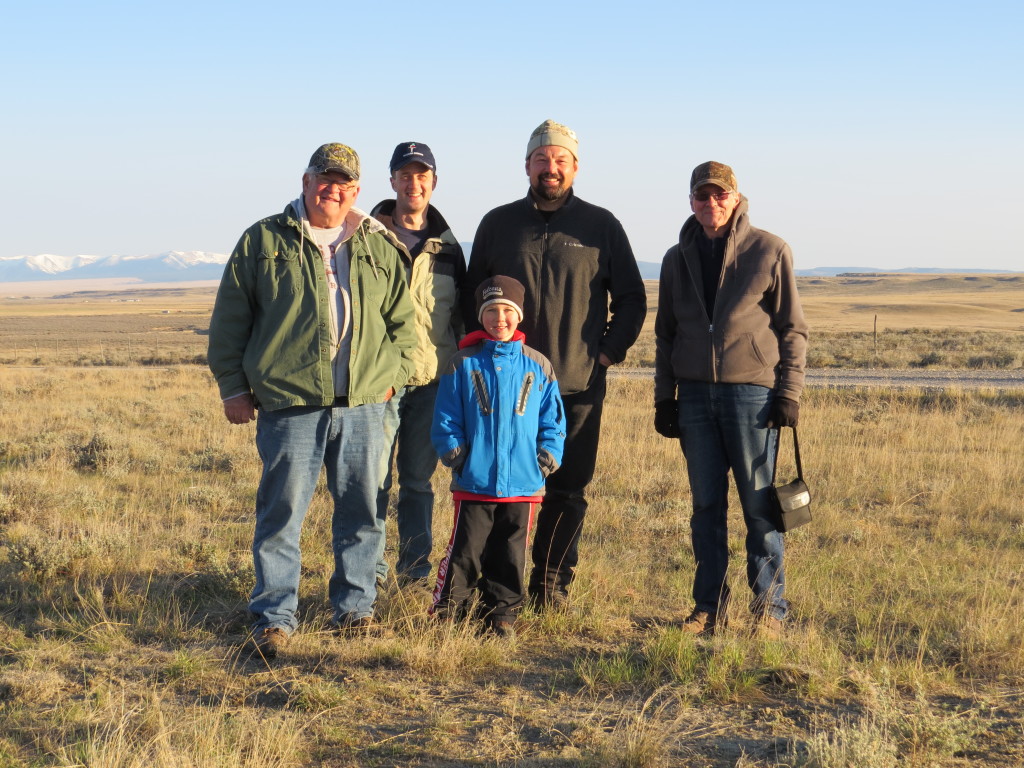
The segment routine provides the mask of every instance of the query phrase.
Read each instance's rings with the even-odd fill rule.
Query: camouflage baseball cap
[[[307,173],[326,173],[332,171],[342,173],[355,182],[360,178],[360,161],[356,152],[349,146],[339,143],[329,143],[323,145],[316,150],[310,159]]]
[[[713,161],[708,161],[697,166],[692,172],[690,184],[691,194],[704,184],[711,184],[719,187],[728,192],[735,192],[738,188],[737,180],[731,168],[727,165]]]
[[[529,159],[534,150],[544,146],[554,145],[566,148],[578,161],[578,138],[574,131],[566,126],[550,120],[546,120],[531,133],[525,158]]]

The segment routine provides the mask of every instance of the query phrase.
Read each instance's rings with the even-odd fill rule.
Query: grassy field
[[[795,626],[779,641],[749,635],[742,598],[733,602],[730,631],[708,642],[681,635],[677,625],[690,608],[689,495],[678,446],[653,434],[650,380],[612,380],[580,571],[567,611],[525,618],[515,641],[480,639],[469,626],[433,627],[425,617],[424,597],[389,586],[381,599],[382,636],[340,639],[328,632],[329,499],[319,491],[305,528],[300,630],[288,654],[269,667],[238,653],[245,633],[254,493],[259,470],[251,427],[230,427],[222,417],[210,374],[198,365],[119,368],[0,368],[0,768],[31,766],[633,766],[879,768],[902,766],[1021,766],[1024,751],[1024,392],[807,391],[800,430],[816,520],[787,536],[787,573]],[[186,296],[140,303],[122,313],[83,311],[66,336],[95,333],[94,317],[123,316],[122,332],[203,336],[203,298],[189,311]],[[745,595],[741,517],[733,497],[730,540],[734,594]],[[444,471],[435,478],[437,547],[447,539],[450,507]],[[184,316],[176,331],[150,330],[166,310]]]
[[[1024,275],[919,275],[911,274],[813,278],[798,278],[800,294],[811,331],[808,365],[813,368],[889,368],[928,367],[951,369],[1019,368],[1024,366]],[[657,298],[657,281],[647,281],[649,312],[643,335],[625,362],[638,367],[653,366],[655,353],[653,327]]]
[[[812,334],[809,365],[816,368],[911,367],[962,368],[1019,368],[1024,365],[1024,275],[968,276],[889,275],[799,279],[800,289]],[[179,287],[174,289],[135,289],[76,291],[59,295],[0,299],[0,364],[97,366],[106,365],[204,363],[206,351],[206,336],[215,289]],[[647,281],[649,312],[643,335],[627,357],[626,365],[650,368],[654,363],[653,321],[657,300],[657,281]]]
[[[133,289],[80,291],[60,295],[0,299],[0,320],[3,324],[0,334],[0,364],[98,366],[121,365],[161,365],[181,363],[205,363],[209,322],[216,288],[181,288],[172,289]]]

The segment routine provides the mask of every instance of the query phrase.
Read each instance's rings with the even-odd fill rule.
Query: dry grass
[[[1024,275],[865,275],[844,277],[799,279],[801,294],[813,337],[808,359],[811,367],[861,367],[1016,368],[1024,367]],[[0,297],[0,363],[15,365],[161,365],[205,362],[206,336],[215,289],[210,287],[180,287],[172,289],[132,289],[75,291],[53,296]],[[653,326],[657,303],[657,281],[646,281],[649,309],[643,335],[627,356],[627,366],[654,367]]]
[[[304,540],[303,627],[287,657],[269,668],[238,653],[245,630],[245,597],[252,580],[248,549],[257,463],[250,428],[231,428],[222,421],[210,376],[199,367],[0,371],[0,715],[7,725],[0,739],[0,765],[385,765],[662,766],[869,765],[857,754],[896,755],[905,765],[1018,765],[1024,757],[1020,681],[1024,671],[1024,395],[808,392],[803,431],[817,520],[789,536],[789,573],[796,623],[791,635],[775,643],[746,636],[742,606],[734,606],[733,631],[710,642],[696,642],[672,625],[686,613],[693,566],[687,537],[688,493],[678,448],[650,432],[650,382],[613,380],[582,565],[570,611],[541,617],[528,614],[514,643],[480,638],[467,626],[431,626],[421,597],[390,586],[381,599],[384,636],[341,641],[326,631],[329,502],[321,492],[314,500]],[[733,517],[734,587],[742,594],[742,525]],[[449,503],[442,492],[438,500],[436,539],[446,540]]]
[[[688,612],[693,563],[688,544],[689,494],[678,446],[653,434],[650,380],[612,380],[580,571],[567,612],[526,616],[514,642],[479,638],[469,625],[434,625],[425,618],[424,596],[389,585],[380,600],[383,635],[342,640],[327,632],[329,498],[316,494],[305,530],[300,632],[286,655],[270,668],[241,654],[252,575],[249,548],[258,464],[251,427],[232,428],[222,419],[211,376],[200,366],[0,369],[0,723],[0,768],[31,766],[687,766],[715,768],[1022,765],[1024,752],[1024,393],[808,391],[800,430],[816,520],[788,536],[788,575],[796,625],[778,642],[748,637],[742,600],[734,601],[730,632],[705,643],[681,634],[676,623]],[[733,497],[730,536],[734,593],[744,595],[741,520]],[[450,508],[441,471],[435,529],[438,548],[447,540]],[[123,316],[126,329],[139,329],[163,311],[137,308]],[[75,331],[96,332],[87,312]]]
[[[36,296],[0,299],[0,316],[4,329],[0,339],[0,363],[12,365],[94,366],[111,365],[161,365],[183,363],[205,364],[208,328],[215,288],[180,288],[171,289],[135,289],[78,291],[56,296]]]

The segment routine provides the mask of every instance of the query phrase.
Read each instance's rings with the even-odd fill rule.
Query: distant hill
[[[808,269],[796,269],[796,275],[802,277],[831,277],[843,275],[886,274],[1002,274],[1013,273],[1007,270],[920,268],[886,269],[879,269],[871,267],[817,267]],[[657,280],[660,274],[660,263],[646,262],[637,262],[643,279]]]
[[[1015,274],[1017,271],[1004,270],[961,268],[956,269],[944,268],[919,268],[881,269],[870,267],[820,267],[808,269],[796,269],[797,276],[816,277],[841,276],[854,276],[890,274],[1010,274]]]
[[[0,282],[25,282],[77,279],[131,278],[145,282],[176,282],[220,279],[228,255],[199,251],[168,251],[160,254],[134,256],[122,255],[105,256],[81,255],[69,257],[50,254],[10,257],[0,257]],[[871,267],[821,267],[797,270],[796,275],[806,277],[830,277],[842,275],[888,274],[1006,274],[1007,270],[916,268],[882,270]],[[660,263],[640,261],[638,265],[643,279],[656,281],[660,273]],[[473,243],[460,243],[468,257]]]

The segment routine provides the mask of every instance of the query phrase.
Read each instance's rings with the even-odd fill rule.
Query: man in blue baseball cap
[[[396,145],[390,163],[390,183],[397,196],[378,203],[370,212],[396,236],[409,278],[410,292],[416,311],[417,346],[414,352],[413,370],[409,381],[385,407],[384,436],[388,448],[382,456],[381,483],[377,498],[378,517],[383,525],[387,511],[395,463],[399,488],[396,515],[399,537],[396,569],[399,585],[428,589],[431,566],[433,493],[431,481],[438,460],[429,435],[440,369],[456,352],[463,330],[459,308],[458,287],[466,271],[463,251],[442,214],[429,203],[437,182],[435,157],[427,144],[409,141]],[[386,579],[388,568],[382,545],[377,567],[378,580]]]

